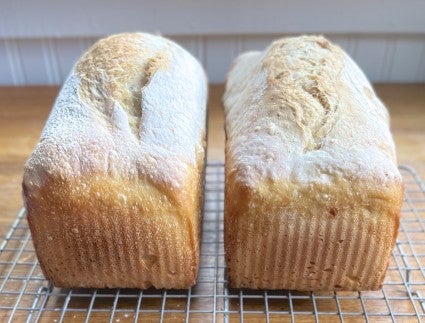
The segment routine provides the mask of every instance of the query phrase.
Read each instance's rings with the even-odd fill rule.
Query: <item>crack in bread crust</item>
[[[78,91],[80,99],[85,102],[87,106],[92,107],[110,119],[114,105],[117,104],[125,110],[130,127],[134,135],[139,139],[140,125],[142,113],[142,102],[143,90],[149,83],[153,75],[160,69],[166,69],[170,61],[170,53],[168,48],[157,48],[164,51],[158,52],[154,49],[143,45],[144,36],[136,37],[130,34],[109,37],[98,42],[80,59],[75,69],[77,74],[80,78],[80,85]]]
[[[339,80],[343,65],[341,59],[334,59],[337,57],[342,58],[341,50],[324,39],[312,39],[303,43],[285,39],[272,44],[267,53],[262,65],[267,74],[267,99],[270,105],[276,106],[283,117],[291,118],[291,114],[305,136],[305,152],[320,149],[327,134],[332,128],[335,121],[335,117],[340,99],[336,87],[336,81]],[[287,111],[292,112],[287,115]]]

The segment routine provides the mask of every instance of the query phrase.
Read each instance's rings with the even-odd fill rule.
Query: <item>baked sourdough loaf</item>
[[[322,37],[305,36],[278,40],[263,52],[252,52],[240,55],[228,76],[224,98],[226,125],[226,164],[225,247],[229,281],[232,287],[309,290],[373,290],[381,287],[396,238],[403,192],[402,180],[397,168],[394,144],[389,128],[388,113],[359,67],[339,48]]]
[[[157,288],[188,288],[195,283],[199,263],[203,174],[205,146],[207,83],[202,67],[188,52],[169,40],[148,34],[135,33],[115,35],[99,41],[85,53],[77,63],[63,86],[36,147],[25,166],[23,185],[23,193],[30,227],[37,255],[44,273],[57,287],[117,287],[146,288],[153,285]]]

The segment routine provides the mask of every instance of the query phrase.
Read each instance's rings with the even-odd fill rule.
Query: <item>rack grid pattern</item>
[[[0,322],[60,322],[64,321],[101,322],[165,321],[200,322],[256,321],[275,322],[289,321],[302,322],[320,321],[331,322],[362,322],[421,321],[425,316],[425,186],[414,170],[406,166],[400,166],[406,188],[399,235],[382,289],[374,292],[324,292],[316,293],[287,291],[247,290],[231,289],[227,287],[223,243],[224,170],[223,164],[209,164],[206,170],[206,194],[204,216],[204,227],[201,252],[201,264],[197,285],[190,290],[157,290],[152,288],[144,291],[131,289],[67,289],[55,288],[44,278],[36,258],[25,216],[25,209],[20,212],[15,222],[0,244]]]

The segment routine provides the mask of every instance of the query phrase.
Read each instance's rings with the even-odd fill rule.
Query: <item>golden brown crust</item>
[[[401,183],[394,187],[389,199],[382,200],[369,197],[370,205],[353,202],[346,204],[329,203],[321,205],[309,199],[309,195],[302,193],[297,202],[285,203],[286,195],[279,196],[279,191],[274,187],[265,194],[260,193],[263,189],[255,190],[236,184],[230,176],[226,181],[225,224],[225,247],[229,281],[232,287],[279,289],[314,290],[374,290],[380,288],[384,278],[390,255],[395,242],[398,230],[400,209],[403,190]],[[329,191],[329,195],[345,193]]]
[[[262,53],[247,53],[240,57],[229,74],[224,99],[226,118],[226,165],[225,246],[229,280],[233,287],[310,290],[366,290],[379,288],[382,283],[397,233],[403,192],[401,177],[397,169],[393,140],[389,131],[387,111],[374,93],[369,83],[360,70],[342,50],[322,37],[310,36],[278,40]]]
[[[56,286],[64,287],[133,288],[146,288],[153,286],[160,288],[187,288],[195,283],[199,264],[199,242],[201,211],[201,205],[199,199],[201,195],[201,181],[199,169],[193,169],[191,177],[187,179],[187,186],[193,187],[191,194],[194,198],[189,200],[183,205],[177,205],[160,191],[147,183],[137,183],[110,179],[98,174],[72,181],[51,177],[47,179],[44,187],[35,194],[28,193],[24,186],[28,218],[37,254],[44,273]]]

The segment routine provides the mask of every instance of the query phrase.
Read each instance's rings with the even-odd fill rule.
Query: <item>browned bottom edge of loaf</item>
[[[341,214],[330,219],[328,215],[311,217],[288,213],[289,214],[260,216],[256,217],[244,216],[233,217],[233,214],[225,214],[225,247],[229,287],[255,289],[279,289],[309,291],[348,291],[377,290],[382,286],[398,227],[398,219],[391,221],[384,216],[373,219],[359,212],[359,214]]]
[[[89,201],[90,196],[65,197],[60,201],[51,193],[40,196],[44,197],[32,200],[27,198],[27,217],[39,263],[45,276],[57,287],[116,288],[135,288],[144,289],[152,286],[158,288],[187,289],[195,284],[199,267],[201,207],[196,203],[194,208],[162,208],[161,204],[151,203],[151,207],[144,207],[143,201],[138,202],[139,207],[131,206],[123,207],[114,201],[115,192],[111,189],[111,196],[100,197],[101,201],[95,201],[96,207],[89,207],[93,201]],[[56,189],[61,196],[61,185]],[[197,195],[197,202],[202,199]]]
[[[79,225],[65,226],[62,238],[54,244],[48,245],[49,235],[43,240],[43,232],[51,232],[55,229],[48,229],[48,223],[32,223],[31,230],[36,237],[34,241],[36,251],[43,273],[56,287],[73,288],[77,287],[92,288],[132,288],[145,289],[151,287],[160,288],[187,289],[195,284],[199,265],[199,247],[193,247],[194,237],[182,236],[172,230],[161,228],[162,233],[158,233],[153,237],[146,232],[146,238],[135,237],[133,227],[143,225],[132,219],[127,223],[104,223],[94,220],[90,224],[86,223]],[[100,228],[102,232],[101,237],[92,234]],[[145,231],[156,231],[152,227]]]
[[[29,220],[36,252],[43,272],[55,287],[74,288],[78,287],[87,288],[132,288],[145,289],[150,287],[161,288],[186,289],[195,284],[199,265],[199,248],[192,245],[197,242],[192,237],[180,235],[175,231],[170,228],[164,228],[146,227],[147,222],[132,218],[125,223],[117,223],[94,219],[85,223],[63,223],[62,228],[49,228],[50,225],[58,225],[41,219],[37,221]],[[144,226],[145,237],[138,237],[133,228]],[[58,234],[53,233],[57,242],[49,243],[53,238],[47,233],[59,231],[63,238],[57,239]],[[157,229],[161,231],[152,236]]]

